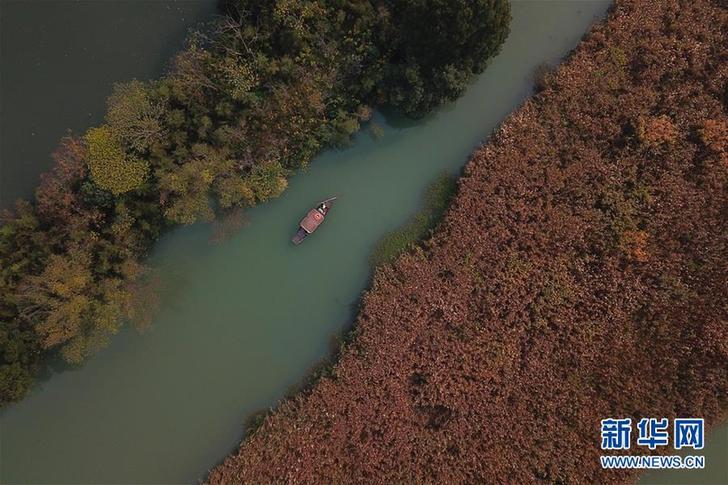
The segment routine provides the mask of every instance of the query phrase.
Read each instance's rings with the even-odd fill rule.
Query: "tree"
[[[1,405],[22,399],[33,382],[33,377],[30,369],[18,362],[14,362],[7,364],[0,364],[0,405]],[[6,339],[0,334],[0,344],[7,345]]]
[[[166,133],[165,129],[161,121],[167,109],[160,100],[153,99],[150,88],[140,81],[132,80],[132,81],[115,85],[112,94],[107,101],[108,110],[106,116],[106,121],[111,130],[117,137],[125,148],[143,155],[153,144],[162,140]]]
[[[251,204],[265,201],[278,196],[287,188],[287,184],[286,171],[279,162],[275,161],[264,164],[257,165],[253,170],[247,181],[254,195],[254,199],[251,201]]]
[[[174,97],[185,105],[205,102],[205,92],[216,92],[219,88],[211,74],[210,64],[212,57],[211,53],[197,45],[200,41],[198,36],[193,36],[187,49],[181,52],[174,58],[172,75],[165,82],[165,86],[169,87]]]
[[[78,212],[77,185],[85,176],[87,171],[86,160],[87,153],[84,144],[78,138],[70,137],[65,137],[61,141],[59,146],[53,154],[54,166],[50,172],[41,175],[41,183],[36,192],[37,212],[48,220],[57,218],[66,222]]]
[[[217,71],[224,85],[226,90],[235,101],[243,101],[251,90],[257,86],[258,82],[258,73],[255,67],[234,57],[225,57],[216,64]]]
[[[6,212],[3,217],[4,221],[0,228],[0,306],[0,405],[21,399],[25,394],[32,383],[33,377],[39,366],[41,356],[39,339],[31,326],[18,317],[17,292],[18,281],[26,275],[42,268],[45,263],[50,244],[47,234],[39,230],[40,223],[29,203],[22,202],[17,205],[14,215]]]
[[[198,157],[171,171],[159,170],[158,175],[164,213],[169,220],[181,224],[191,224],[198,221],[211,221],[214,217],[214,212],[210,204],[209,191],[215,178],[215,164],[209,157]]]
[[[148,171],[148,162],[141,160],[129,159],[125,153],[116,135],[107,124],[88,130],[84,138],[88,149],[88,164],[92,180],[101,188],[117,195],[139,188],[145,181]]]
[[[110,335],[117,332],[121,324],[121,317],[128,313],[127,309],[130,296],[120,278],[106,277],[99,279],[93,273],[91,256],[87,251],[73,250],[64,255],[51,255],[45,269],[38,276],[28,276],[19,286],[19,305],[21,318],[31,323],[40,339],[42,347],[46,349],[60,348],[62,356],[69,362],[79,363],[95,350],[106,344]]]
[[[237,164],[232,160],[226,160],[220,170],[220,174],[216,179],[214,183],[214,189],[220,205],[222,209],[229,209],[236,206],[245,205],[253,205],[255,198],[255,193],[243,176],[236,168]]]
[[[387,45],[381,45],[382,50],[391,50],[392,61],[384,87],[390,102],[412,115],[420,116],[444,101],[454,99],[461,94],[470,79],[485,68],[488,60],[497,53],[507,36],[510,19],[510,8],[507,0],[382,0],[397,21],[388,25]]]
[[[32,323],[41,339],[44,348],[52,348],[69,341],[81,331],[91,307],[90,293],[94,282],[90,267],[90,258],[88,254],[76,252],[68,255],[52,255],[44,271],[39,275],[26,277],[20,288],[20,302],[21,316]]]

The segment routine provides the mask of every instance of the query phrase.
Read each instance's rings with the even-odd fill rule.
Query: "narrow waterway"
[[[330,337],[351,323],[358,300],[371,275],[367,259],[375,242],[387,231],[398,226],[417,210],[424,187],[442,170],[457,171],[481,139],[530,93],[535,68],[543,62],[555,63],[575,45],[591,23],[603,15],[610,2],[514,1],[511,34],[501,53],[461,100],[416,123],[375,118],[384,129],[384,136],[376,141],[363,131],[351,149],[324,153],[313,162],[309,170],[291,179],[289,190],[280,198],[248,212],[249,226],[229,241],[216,245],[209,244],[210,226],[200,225],[174,230],[159,243],[152,260],[164,284],[162,307],[151,328],[141,335],[127,329],[110,346],[80,369],[58,373],[42,384],[26,400],[0,414],[0,481],[10,483],[193,483],[204,477],[207,470],[238,444],[246,415],[274,405],[328,350]],[[294,248],[289,241],[298,220],[315,201],[333,194],[342,195],[326,224],[300,247]],[[3,170],[3,187],[26,176]],[[99,34],[94,30],[74,35],[91,37]],[[135,13],[141,23],[147,15],[143,10]],[[36,171],[28,170],[30,180],[38,176]],[[114,80],[130,78],[128,71]]]

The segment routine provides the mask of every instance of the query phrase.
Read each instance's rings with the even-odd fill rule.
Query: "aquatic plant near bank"
[[[384,235],[381,240],[377,242],[370,259],[371,263],[374,267],[393,262],[398,256],[426,238],[431,232],[443,216],[456,189],[456,177],[447,173],[442,173],[426,189],[423,208],[401,227]]]
[[[351,136],[371,115],[371,105],[388,104],[415,117],[460,94],[472,76],[481,71],[505,38],[510,17],[506,0],[343,0],[230,0],[223,2],[224,14],[205,30],[191,34],[186,48],[175,57],[165,78],[149,82],[133,81],[116,86],[109,99],[105,122],[81,135],[64,138],[54,156],[56,164],[37,189],[35,203],[19,202],[13,211],[5,211],[0,232],[0,405],[21,398],[48,355],[58,352],[68,361],[78,363],[105,344],[125,320],[138,316],[140,262],[158,236],[171,225],[239,218],[240,210],[278,196],[287,187],[287,177],[323,148],[348,144]]]
[[[209,483],[291,482],[296,483],[622,483],[636,479],[636,470],[603,470],[600,465],[600,420],[609,417],[704,417],[711,426],[723,416],[728,392],[728,346],[726,265],[728,250],[728,169],[725,136],[728,119],[728,65],[725,61],[728,29],[728,11],[716,1],[656,2],[618,0],[609,18],[586,37],[566,64],[544,76],[540,92],[506,120],[487,144],[474,152],[452,204],[439,228],[421,251],[407,252],[377,273],[356,321],[356,336],[335,365],[307,394],[283,402],[243,444],[208,475]]]

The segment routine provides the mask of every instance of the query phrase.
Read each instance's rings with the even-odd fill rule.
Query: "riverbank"
[[[728,76],[724,55],[726,11],[706,0],[689,4],[619,1],[608,20],[594,29],[565,65],[543,79],[541,92],[510,117],[487,144],[474,153],[449,214],[425,250],[408,254],[377,274],[356,321],[357,336],[334,369],[308,396],[286,401],[241,448],[210,473],[210,483],[285,481],[312,482],[377,481],[619,481],[635,478],[633,471],[609,472],[599,469],[599,420],[611,416],[704,416],[711,425],[718,419],[728,391],[725,304],[726,216],[728,172],[725,88]]]
[[[403,225],[395,230],[384,235],[375,246],[370,259],[373,268],[384,264],[391,263],[401,254],[427,238],[440,221],[448,207],[457,187],[457,177],[446,172],[439,175],[427,188],[425,192],[422,209]]]
[[[314,363],[328,354],[330,337],[353,324],[361,294],[371,283],[369,256],[380,237],[402,225],[421,208],[425,188],[442,170],[458,174],[484,133],[492,130],[532,92],[534,70],[542,63],[554,65],[576,46],[591,24],[603,17],[609,2],[514,2],[511,32],[501,53],[460,99],[422,120],[412,122],[375,113],[373,121],[385,130],[378,140],[362,132],[350,149],[327,151],[291,179],[284,196],[246,211],[247,228],[215,246],[209,243],[211,228],[203,223],[171,230],[156,245],[148,262],[162,281],[161,304],[149,329],[140,336],[132,328],[123,329],[104,350],[73,372],[57,372],[37,386],[26,399],[0,412],[3,442],[0,481],[12,483],[188,483],[204,478],[211,467],[240,443],[245,416],[274,406]],[[343,195],[331,218],[309,243],[294,248],[289,239],[305,209],[332,192]]]
[[[287,188],[289,176],[325,148],[348,146],[354,133],[373,115],[369,104],[386,105],[412,116],[422,116],[442,103],[456,99],[499,49],[507,36],[511,9],[505,0],[480,0],[464,8],[456,2],[442,2],[431,11],[409,0],[371,0],[355,6],[323,1],[303,2],[294,1],[264,3],[224,2],[225,12],[213,22],[189,35],[185,48],[172,59],[169,71],[159,80],[144,82],[136,80],[115,85],[108,99],[104,124],[86,129],[84,136],[67,135],[53,154],[54,167],[42,176],[33,201],[19,201],[13,210],[0,213],[0,335],[0,406],[23,399],[50,359],[59,356],[68,363],[78,366],[107,345],[126,321],[142,325],[151,320],[149,298],[155,284],[143,264],[158,239],[172,227],[222,219],[223,234],[240,225],[240,212],[277,197]],[[450,45],[445,52],[440,47],[445,37]],[[394,25],[390,18],[407,19]],[[434,31],[440,36],[422,35]]]

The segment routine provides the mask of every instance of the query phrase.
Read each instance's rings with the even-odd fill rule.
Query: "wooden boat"
[[[298,230],[292,239],[292,242],[296,245],[300,244],[307,236],[315,231],[324,220],[330,209],[337,197],[332,197],[318,203],[316,207],[312,208],[300,222]]]

